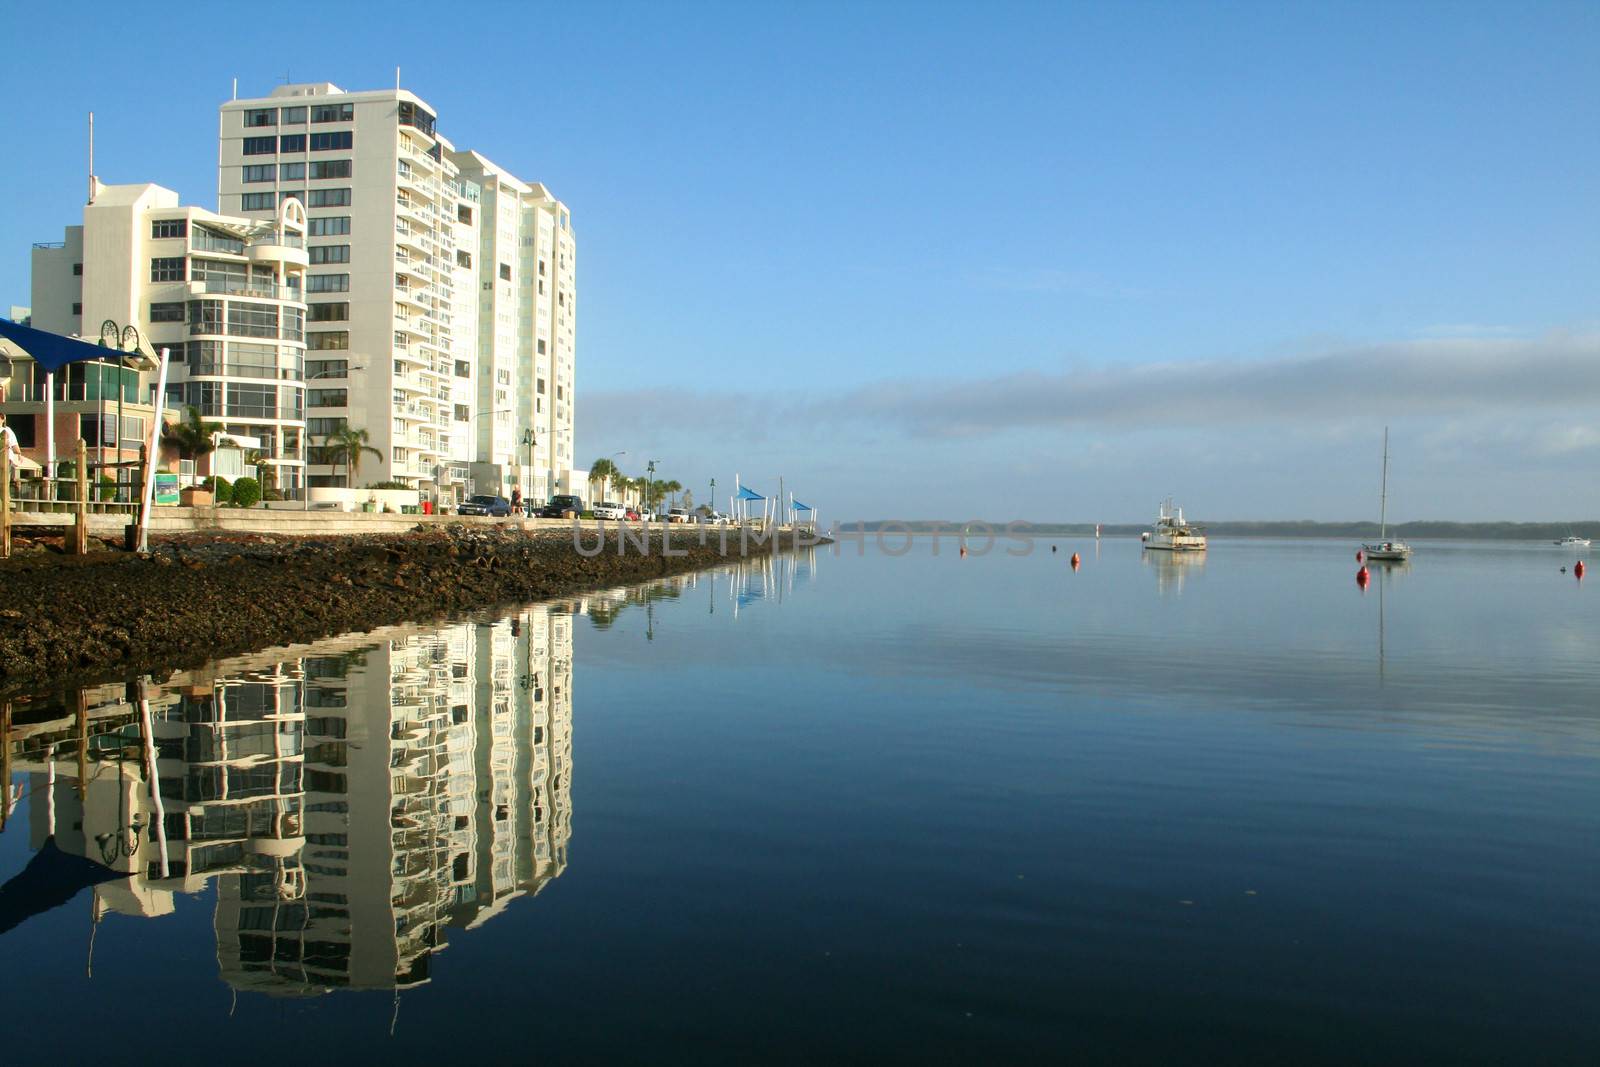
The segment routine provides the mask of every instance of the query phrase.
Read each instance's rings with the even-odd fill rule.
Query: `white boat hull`
[[[1410,560],[1411,552],[1410,546],[1403,544],[1394,543],[1375,545],[1363,545],[1362,550],[1367,560],[1381,562],[1394,562]]]
[[[1207,545],[1205,537],[1186,537],[1166,538],[1158,536],[1151,536],[1144,541],[1144,549],[1153,550],[1179,552],[1197,552],[1206,551]]]

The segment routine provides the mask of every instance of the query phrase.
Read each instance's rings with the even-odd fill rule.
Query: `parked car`
[[[458,509],[459,515],[479,515],[503,517],[509,517],[512,511],[511,501],[504,497],[488,495],[474,495],[465,500]]]
[[[693,523],[693,518],[687,509],[681,508],[670,508],[665,519],[668,523],[681,524]]]
[[[626,515],[626,510],[623,505],[613,502],[602,502],[594,505],[593,510],[593,518],[607,520],[623,520]]]
[[[535,512],[538,517],[549,518],[565,518],[568,512],[575,514],[581,514],[585,509],[583,500],[575,495],[554,495],[549,502]]]
[[[627,521],[639,521],[641,517],[641,512],[636,508],[632,506],[626,506],[624,516]]]
[[[639,519],[645,522],[655,522],[658,518],[657,514],[653,511],[647,508],[637,509]]]

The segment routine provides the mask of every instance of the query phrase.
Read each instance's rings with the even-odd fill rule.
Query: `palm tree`
[[[592,498],[594,493],[594,487],[598,482],[603,487],[612,483],[622,475],[611,459],[607,458],[602,458],[594,461],[589,471],[588,478]]]
[[[670,480],[659,484],[660,492],[673,498],[673,503],[676,504],[676,495],[684,489],[681,483],[676,480]]]
[[[213,436],[224,428],[219,424],[204,422],[199,409],[193,405],[188,405],[183,420],[175,424],[168,424],[164,426],[160,442],[164,450],[177,454],[180,458],[193,460],[212,452],[215,447]]]
[[[370,437],[367,430],[354,428],[347,425],[323,437],[323,443],[334,466],[343,461],[347,469],[347,487],[352,486],[354,477],[358,474],[363,454],[370,453],[381,460],[383,453],[369,444]]]

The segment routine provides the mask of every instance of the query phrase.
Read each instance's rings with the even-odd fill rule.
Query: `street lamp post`
[[[525,478],[529,483],[526,493],[531,494],[532,483],[531,479],[534,466],[534,450],[536,443],[536,436],[532,428],[525,428],[522,443],[528,450],[528,458],[526,468],[527,473]]]

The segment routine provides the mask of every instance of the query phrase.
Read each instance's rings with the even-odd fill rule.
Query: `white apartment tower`
[[[288,198],[303,201],[308,215],[307,429],[312,486],[400,480],[448,501],[476,491],[509,495],[514,484],[536,500],[553,490],[572,463],[575,248],[567,210],[543,188],[508,176],[474,153],[460,153],[437,131],[434,109],[405,89],[349,93],[329,83],[282,85],[266,98],[229,101],[220,108],[219,206],[246,215],[270,215]],[[318,444],[346,426],[366,431],[372,450],[353,479]]]

